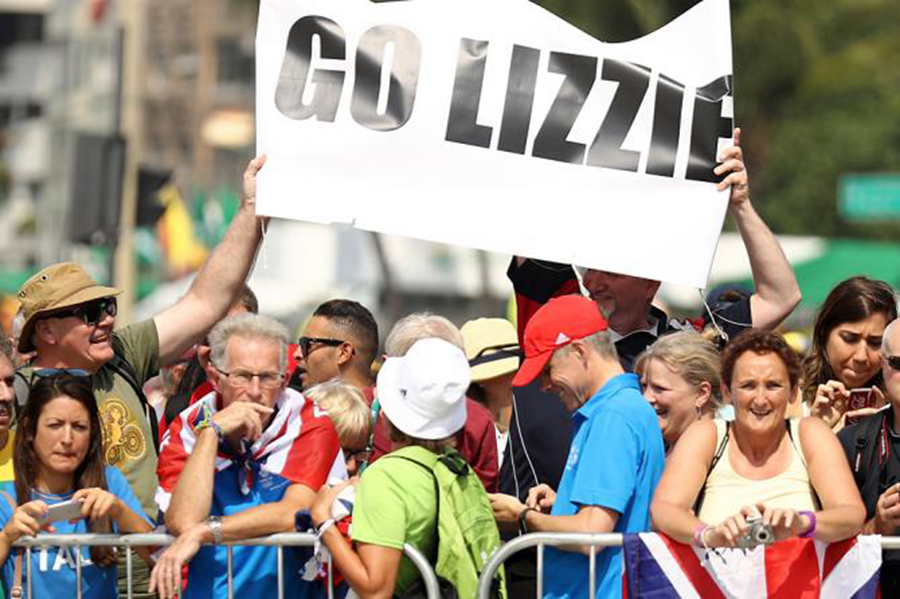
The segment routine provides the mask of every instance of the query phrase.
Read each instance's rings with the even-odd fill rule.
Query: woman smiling
[[[733,547],[750,530],[746,520],[760,516],[764,524],[772,525],[776,540],[799,536],[831,542],[847,538],[859,532],[866,514],[838,440],[820,419],[784,420],[788,402],[796,391],[800,370],[798,357],[779,334],[752,329],[738,336],[725,350],[722,369],[723,391],[735,408],[735,423],[703,420],[694,424],[687,430],[667,461],[667,466],[654,497],[651,510],[654,526],[674,539],[707,547]]]
[[[715,347],[698,333],[690,331],[683,331],[663,336],[638,357],[635,366],[635,373],[639,376],[644,396],[656,411],[668,454],[688,427],[699,419],[713,417],[719,405],[721,359]]]

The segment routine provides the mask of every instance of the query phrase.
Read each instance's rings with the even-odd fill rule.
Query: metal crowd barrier
[[[578,545],[587,546],[589,550],[589,599],[595,599],[596,589],[596,559],[599,548],[623,545],[622,534],[618,533],[594,534],[570,533],[530,533],[508,541],[495,552],[486,565],[479,579],[478,599],[489,599],[492,580],[501,564],[513,554],[537,545],[536,594],[537,599],[543,597],[543,570],[545,546],[557,547]]]
[[[596,556],[599,548],[623,545],[623,535],[619,533],[593,534],[571,533],[530,533],[508,541],[494,554],[485,566],[479,580],[478,599],[490,599],[491,584],[497,570],[504,561],[517,552],[532,547],[537,547],[536,578],[536,597],[540,599],[543,595],[543,567],[545,546],[557,547],[564,546],[587,546],[589,550],[589,599],[595,599],[596,589]],[[880,540],[882,549],[889,550],[900,549],[900,536],[883,536]]]
[[[74,548],[76,565],[76,599],[82,599],[82,547],[102,546],[124,547],[126,552],[127,599],[133,599],[132,567],[133,547],[166,547],[175,541],[175,537],[165,534],[131,534],[125,535],[103,534],[40,534],[36,537],[22,537],[13,546],[25,548],[25,598],[33,599],[31,556],[33,548],[47,547]],[[223,543],[227,550],[227,599],[234,599],[233,576],[233,546],[268,546],[277,547],[278,599],[284,599],[283,576],[283,547],[312,547],[315,543],[315,535],[311,533],[283,533],[264,537]],[[406,543],[404,553],[418,569],[423,579],[428,599],[440,599],[440,593],[437,578],[427,558],[412,546]],[[333,568],[329,554],[328,564],[327,599],[334,598],[334,587],[332,577]]]

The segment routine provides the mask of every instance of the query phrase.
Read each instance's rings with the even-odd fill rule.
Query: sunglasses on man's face
[[[312,349],[314,344],[322,345],[323,346],[336,347],[342,345],[346,341],[337,339],[329,338],[308,337],[304,336],[298,339],[298,345],[303,356],[308,356]]]
[[[900,371],[900,356],[883,356],[884,361],[886,362],[891,369],[896,371]]]
[[[77,306],[73,308],[55,313],[52,316],[57,318],[74,317],[81,319],[88,325],[95,325],[101,321],[107,315],[115,317],[117,313],[117,303],[115,297],[110,297],[98,300]]]

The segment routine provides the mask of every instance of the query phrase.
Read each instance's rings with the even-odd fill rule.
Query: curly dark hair
[[[804,398],[811,403],[814,399],[817,386],[838,378],[829,364],[826,349],[829,334],[837,327],[842,324],[862,321],[876,314],[883,314],[889,323],[897,318],[897,305],[893,289],[886,282],[861,276],[857,276],[842,281],[833,288],[820,308],[814,325],[811,349],[803,362],[804,386],[805,384]],[[864,386],[882,386],[881,369]]]
[[[722,378],[723,384],[730,388],[734,369],[736,361],[746,352],[751,351],[759,355],[772,353],[778,356],[784,364],[788,372],[790,383],[792,388],[796,387],[799,381],[801,368],[799,355],[793,350],[781,334],[763,329],[748,329],[738,335],[726,346],[722,358]]]

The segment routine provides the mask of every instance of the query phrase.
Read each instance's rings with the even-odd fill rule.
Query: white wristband
[[[329,528],[335,524],[335,520],[332,518],[330,518],[324,522],[318,527],[316,529],[316,541],[320,540],[323,535]]]

